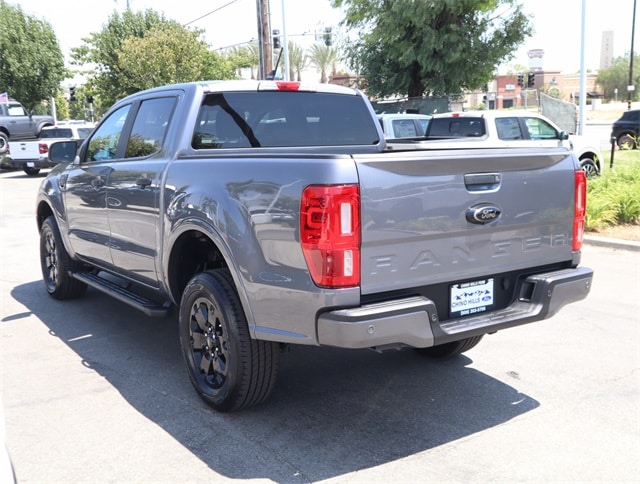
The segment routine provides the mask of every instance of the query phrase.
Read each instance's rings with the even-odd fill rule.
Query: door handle
[[[141,177],[136,180],[136,184],[139,188],[143,189],[151,185],[152,181],[150,178],[145,177]]]

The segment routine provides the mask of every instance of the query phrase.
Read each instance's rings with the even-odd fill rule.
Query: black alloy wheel
[[[60,234],[58,226],[53,216],[49,216],[43,223],[40,232],[40,259],[43,278],[47,292],[53,297],[60,300],[77,298],[81,296],[85,293],[87,286],[82,282],[74,278],[69,274],[76,268],[65,248]]]
[[[279,346],[273,342],[253,340],[250,336],[246,320],[230,272],[221,269],[196,274],[186,287],[182,297],[179,320],[181,347],[192,384],[202,399],[216,410],[224,412],[237,410],[258,404],[267,398],[273,389],[276,380],[279,360]]]

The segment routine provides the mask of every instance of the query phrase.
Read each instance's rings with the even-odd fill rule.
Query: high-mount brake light
[[[304,188],[301,203],[300,230],[301,243],[306,262],[311,276],[315,284],[321,287],[337,288],[359,286],[360,279],[360,201],[358,185],[314,185]]]
[[[586,212],[586,200],[587,186],[586,175],[584,171],[580,169],[575,171],[574,205],[573,237],[572,250],[576,251],[580,250],[583,244]]]
[[[278,90],[283,91],[298,91],[300,86],[300,82],[294,81],[277,81],[276,84]]]

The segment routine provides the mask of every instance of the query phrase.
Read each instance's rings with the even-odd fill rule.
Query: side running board
[[[135,308],[152,317],[163,317],[168,315],[172,304],[168,301],[161,303],[152,300],[124,288],[119,285],[96,274],[87,272],[73,272],[71,274],[74,278]]]

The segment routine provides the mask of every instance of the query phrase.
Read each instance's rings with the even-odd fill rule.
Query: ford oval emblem
[[[501,214],[501,209],[495,205],[485,203],[476,205],[469,208],[466,213],[466,219],[470,222],[476,224],[486,224],[497,220]]]

